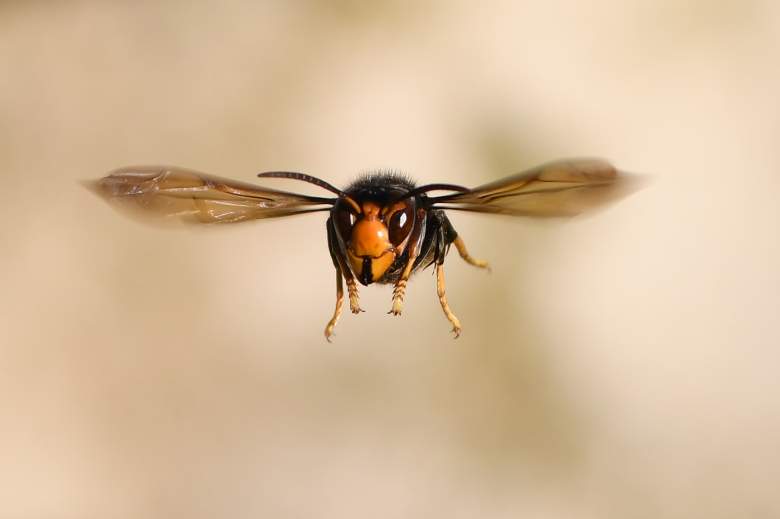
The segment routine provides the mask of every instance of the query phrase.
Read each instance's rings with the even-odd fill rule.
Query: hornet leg
[[[459,254],[463,260],[472,265],[480,268],[484,268],[490,271],[490,267],[486,261],[473,258],[468,252],[464,242],[460,236],[457,236],[452,242],[455,246]]]
[[[444,314],[453,326],[452,332],[454,333],[454,338],[458,338],[462,328],[459,320],[452,312],[448,304],[445,293],[445,285],[444,268],[443,263],[436,263],[437,293]]]
[[[350,274],[345,276],[348,290],[348,294],[350,305],[350,309],[353,314],[357,314],[364,311],[360,308],[359,301],[359,297],[357,285],[353,276]]]
[[[329,249],[334,266],[337,271],[337,312],[340,307],[338,303],[341,299],[343,292],[343,288],[341,288],[341,276],[343,275],[346,280],[349,295],[350,309],[354,315],[362,311],[359,305],[359,299],[357,285],[351,271],[339,249],[336,240],[335,229],[331,218],[329,218],[326,223]],[[335,325],[335,319],[332,324]],[[334,315],[336,319],[339,317]]]
[[[336,303],[333,315],[326,327],[324,333],[327,341],[331,343],[331,337],[333,334],[333,330],[341,314],[342,310],[344,295],[343,289],[342,276],[340,268],[336,268]]]
[[[393,292],[392,307],[388,314],[400,315],[402,311],[406,287],[414,266],[416,260],[420,252],[417,242],[426,220],[424,211],[420,209],[417,214],[417,222],[409,238],[409,250],[408,259],[404,269],[395,284]]]
[[[391,310],[388,313],[395,315],[400,315],[402,311],[406,288],[412,269],[414,263],[417,257],[410,255],[409,259],[400,277],[394,286],[393,295],[393,301]]]
[[[474,258],[469,254],[464,241],[458,234],[445,214],[441,213],[439,216],[441,221],[443,236],[440,242],[443,245],[454,244],[459,254],[463,260],[472,265],[477,267],[486,269],[490,271],[488,262]],[[443,258],[447,251],[446,248],[440,250],[437,259],[440,257]]]

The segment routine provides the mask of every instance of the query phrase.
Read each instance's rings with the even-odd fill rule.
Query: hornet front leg
[[[350,309],[353,314],[357,314],[364,311],[360,308],[359,301],[359,297],[357,285],[354,276],[351,275],[351,272],[347,273],[345,271],[346,285],[347,283],[349,301],[350,303]]]
[[[412,272],[416,260],[420,252],[420,245],[419,243],[421,236],[424,236],[426,221],[426,212],[422,209],[418,209],[416,216],[416,221],[407,245],[408,249],[408,258],[405,266],[398,280],[396,281],[393,292],[392,307],[388,314],[400,315],[402,311],[406,288],[407,284]]]
[[[388,314],[400,315],[402,311],[405,292],[409,278],[411,274],[412,268],[416,259],[416,255],[411,254],[402,273],[394,287],[393,294],[392,307]]]

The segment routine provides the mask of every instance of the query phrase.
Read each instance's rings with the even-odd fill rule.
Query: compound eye
[[[343,206],[338,208],[336,214],[336,227],[344,242],[348,240],[351,234],[351,231],[356,219],[355,215],[347,207]]]
[[[397,246],[401,244],[408,235],[412,227],[414,214],[414,210],[412,206],[408,205],[392,213],[388,223],[389,238],[392,244]]]

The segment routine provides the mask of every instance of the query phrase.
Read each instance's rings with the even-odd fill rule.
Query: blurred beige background
[[[292,2],[10,2],[0,2],[0,247],[0,518],[344,517],[759,518],[780,516],[779,270],[780,3],[760,0],[676,1],[370,2]],[[364,315],[343,315],[333,345],[321,337],[335,298],[322,214],[215,228],[162,230],[125,219],[76,183],[127,164],[172,163],[250,182],[258,171],[283,168],[309,172],[341,186],[370,168],[397,168],[422,181],[477,185],[554,158],[593,154],[654,179],[650,187],[588,218],[546,223],[455,213],[454,223],[475,255],[492,261],[492,275],[470,268],[453,255],[448,262],[449,300],[465,326],[461,339],[453,341],[436,299],[434,278],[426,272],[411,282],[403,317],[389,317],[390,289],[363,288]]]

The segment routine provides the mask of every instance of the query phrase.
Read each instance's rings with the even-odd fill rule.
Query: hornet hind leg
[[[464,242],[460,236],[458,236],[454,239],[453,243],[462,259],[471,265],[481,268],[487,269],[489,271],[491,270],[489,265],[487,261],[476,259],[469,254],[467,250]]]
[[[340,268],[337,265],[336,270],[336,303],[333,315],[332,317],[326,326],[324,333],[327,341],[331,343],[331,337],[333,334],[333,330],[342,312],[344,290],[343,289],[342,276]]]
[[[333,334],[333,330],[342,312],[344,293],[342,280],[342,276],[346,281],[351,312],[355,314],[360,313],[362,310],[359,305],[359,299],[357,287],[354,277],[342,257],[337,245],[332,220],[329,218],[326,223],[329,250],[336,272],[336,303],[333,315],[327,324],[324,333],[325,336],[329,343]]]
[[[448,218],[442,212],[438,216],[441,223],[437,233],[437,239],[435,255],[437,290],[437,294],[443,311],[446,317],[453,327],[454,338],[458,338],[462,330],[460,322],[450,308],[446,298],[446,286],[444,272],[444,260],[450,245],[454,244],[461,258],[468,263],[474,266],[490,270],[488,263],[485,261],[473,258],[468,252],[464,242],[455,230]]]
[[[445,292],[446,286],[445,287],[444,267],[443,263],[436,263],[437,293],[442,309],[446,317],[453,326],[452,332],[454,333],[454,338],[458,338],[462,329],[459,319],[454,315],[449,306],[447,301]]]

